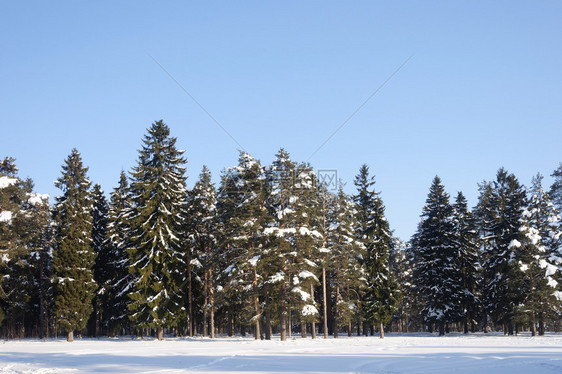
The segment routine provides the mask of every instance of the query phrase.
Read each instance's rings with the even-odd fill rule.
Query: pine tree
[[[53,278],[55,297],[54,313],[58,326],[64,331],[68,333],[67,341],[73,341],[73,331],[84,329],[92,312],[92,302],[97,286],[94,278],[93,269],[96,256],[91,246],[92,242],[92,201],[89,189],[91,184],[86,175],[88,168],[83,166],[81,155],[74,148],[62,167],[62,176],[54,183],[64,193],[57,197],[53,215],[56,226],[53,265]]]
[[[560,295],[558,282],[556,279],[560,280],[559,266],[562,262],[562,258],[558,257],[558,246],[562,233],[559,227],[560,217],[557,210],[551,202],[549,194],[542,189],[542,175],[538,174],[532,181],[532,186],[529,192],[528,206],[522,213],[522,225],[520,229],[525,235],[520,247],[521,256],[518,262],[519,268],[523,274],[524,299],[520,308],[522,313],[528,316],[532,335],[536,335],[536,323],[539,322],[539,334],[544,336],[544,318],[547,313],[560,307],[560,301],[555,297]]]
[[[132,204],[131,212],[127,217],[126,223],[130,228],[130,246],[128,250],[130,262],[129,272],[134,276],[134,284],[129,295],[131,302],[128,307],[132,313],[130,317],[134,325],[139,328],[156,328],[159,341],[163,339],[164,328],[174,327],[180,322],[186,270],[181,235],[184,218],[184,212],[186,196],[183,152],[175,148],[176,138],[170,136],[170,129],[161,120],[152,124],[144,138],[142,148],[139,152],[138,165],[133,168],[130,189]]]
[[[411,260],[411,251],[408,243],[404,242],[398,238],[393,238],[393,244],[389,260],[391,268],[396,275],[396,279],[400,293],[400,297],[398,309],[394,319],[397,320],[399,332],[409,332],[409,326],[416,318],[418,314],[414,309],[415,291],[413,284],[413,276]]]
[[[349,336],[351,333],[351,325],[354,320],[361,321],[361,297],[367,285],[367,275],[362,264],[366,247],[363,242],[356,237],[355,229],[360,225],[357,219],[357,211],[354,202],[345,194],[340,186],[338,194],[332,204],[329,216],[329,230],[327,243],[321,252],[327,252],[325,263],[329,270],[331,275],[334,304],[333,312],[334,320],[334,338],[338,337],[340,322],[347,324]]]
[[[367,276],[367,286],[365,294],[364,308],[368,321],[379,326],[380,337],[384,339],[384,325],[390,322],[399,302],[399,296],[398,287],[388,261],[392,245],[392,238],[388,222],[384,215],[385,208],[379,195],[372,188],[375,183],[374,178],[369,176],[369,168],[364,163],[355,179],[355,185],[357,189],[357,193],[354,197],[358,214],[359,228],[357,233],[358,237],[365,247],[364,265]]]
[[[191,273],[203,278],[204,314],[203,320],[204,324],[203,336],[206,336],[207,316],[209,313],[210,337],[214,339],[215,321],[215,297],[217,270],[218,267],[216,263],[218,257],[216,232],[217,228],[216,201],[216,191],[211,179],[211,172],[204,165],[199,179],[188,195],[187,208],[187,228],[192,244],[189,249],[186,261],[188,268],[188,294],[192,295]],[[190,324],[189,332],[191,337],[195,328],[193,321],[193,313],[192,296],[188,297],[188,313]]]
[[[291,316],[291,307],[293,303],[310,299],[311,295],[306,291],[296,289],[294,279],[299,255],[294,246],[295,236],[297,231],[295,217],[295,204],[298,198],[295,189],[295,164],[290,158],[289,154],[281,148],[271,166],[267,168],[266,173],[268,192],[267,207],[272,220],[263,232],[267,239],[266,250],[269,259],[268,266],[271,270],[264,279],[264,283],[269,300],[271,308],[279,313],[280,334],[282,341],[287,339],[287,323]]]
[[[463,316],[464,332],[469,333],[469,323],[473,333],[475,330],[475,320],[479,312],[479,308],[480,302],[477,294],[479,285],[480,275],[479,253],[478,232],[476,221],[472,213],[468,209],[467,201],[462,192],[459,192],[453,205],[453,221],[455,228],[455,237],[457,253],[456,256],[461,274],[461,282],[463,289],[463,296],[461,302],[461,307]]]
[[[299,296],[292,305],[298,312],[301,324],[301,337],[307,337],[307,323],[311,323],[313,329],[319,313],[314,298],[314,286],[320,283],[316,273],[318,266],[314,261],[318,258],[320,248],[324,239],[319,230],[319,194],[317,178],[311,166],[306,163],[301,163],[295,169],[295,191],[293,208],[295,213],[294,218],[294,225],[296,229],[294,239],[294,249],[297,254],[292,265],[294,275],[292,280],[293,286],[291,291]],[[315,338],[315,331],[311,333]]]
[[[559,166],[551,175],[554,179],[554,181],[549,192],[549,194],[554,205],[557,207],[558,211],[562,211],[562,162]]]
[[[111,258],[111,251],[108,233],[108,203],[99,184],[95,184],[92,191],[93,210],[92,211],[92,249],[96,255],[96,259],[94,267],[94,278],[96,282],[100,287],[94,299],[93,305],[94,309],[90,322],[89,333],[94,336],[98,336],[103,329],[108,325],[106,310],[109,310],[114,300],[107,298],[105,286],[111,277],[111,269],[113,258]]]
[[[128,185],[128,178],[123,170],[120,175],[119,184],[111,193],[110,202],[108,213],[108,233],[109,245],[106,264],[107,268],[107,278],[104,284],[100,285],[100,293],[104,295],[105,305],[105,318],[107,331],[110,336],[114,336],[119,329],[128,326],[129,312],[128,308],[129,300],[128,294],[132,289],[134,279],[133,275],[129,273],[129,259],[127,250],[130,246],[130,228],[127,223],[129,217],[132,212],[132,205]]]
[[[5,331],[7,336],[14,337],[24,337],[26,328],[33,324],[39,325],[40,334],[43,334],[46,315],[40,307],[45,305],[42,291],[45,291],[45,279],[38,279],[39,266],[43,264],[47,250],[47,243],[43,240],[49,221],[48,196],[32,192],[33,184],[30,179],[24,180],[17,177],[17,169],[13,158],[7,157],[0,164],[0,313],[0,322],[6,316]]]
[[[503,325],[506,333],[513,334],[514,323],[517,307],[522,301],[522,295],[520,291],[522,277],[520,268],[517,264],[521,254],[520,249],[524,236],[520,229],[522,225],[521,220],[523,210],[525,206],[525,192],[514,175],[502,168],[497,173],[496,180],[490,183],[486,182],[479,187],[481,191],[477,211],[480,229],[483,234],[483,295],[484,309],[494,322]]]
[[[431,324],[436,323],[439,327],[439,335],[445,335],[445,324],[460,320],[462,314],[461,303],[463,296],[463,288],[461,282],[461,271],[456,257],[457,251],[455,237],[455,228],[453,220],[453,209],[449,202],[449,196],[445,191],[440,179],[437,175],[434,179],[423,210],[416,234],[412,237],[412,249],[414,256],[414,278],[417,284],[418,296],[423,306],[422,314],[426,323]]]

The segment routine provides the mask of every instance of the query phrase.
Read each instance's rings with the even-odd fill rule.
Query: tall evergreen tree
[[[547,313],[560,308],[560,300],[555,296],[560,296],[558,282],[561,276],[559,266],[562,262],[558,252],[559,241],[562,234],[559,225],[560,217],[557,210],[551,202],[549,194],[542,189],[542,175],[538,174],[532,181],[532,186],[529,192],[528,206],[523,212],[521,231],[525,234],[520,247],[521,254],[518,263],[523,279],[524,300],[520,306],[521,312],[528,316],[533,337],[537,332],[536,325],[539,321],[539,334],[544,336],[544,318]]]
[[[374,178],[369,176],[369,168],[364,163],[355,179],[355,184],[358,193],[354,196],[359,222],[358,237],[365,247],[364,267],[367,274],[367,284],[364,307],[368,320],[376,325],[379,325],[380,337],[384,339],[384,325],[390,322],[399,302],[399,295],[398,286],[395,280],[389,264],[389,256],[392,246],[392,235],[387,221],[384,214],[385,208],[379,194],[373,188],[375,183]]]
[[[94,278],[93,269],[96,255],[91,246],[92,242],[92,201],[89,189],[91,184],[86,175],[88,168],[84,166],[79,152],[74,148],[62,167],[62,176],[54,183],[64,193],[56,199],[56,203],[53,214],[56,227],[55,238],[55,246],[53,262],[53,279],[55,295],[54,313],[58,326],[68,334],[67,341],[73,341],[73,331],[84,329],[92,312],[92,302],[97,286]]]
[[[43,334],[46,314],[42,313],[44,309],[40,310],[40,306],[45,307],[42,291],[45,291],[45,279],[38,279],[39,273],[47,250],[47,242],[42,240],[48,227],[49,217],[48,196],[32,193],[33,185],[31,179],[23,180],[17,176],[17,170],[13,158],[7,157],[0,164],[0,319],[0,323],[5,315],[4,331],[5,335],[11,337],[24,337],[26,328],[33,324],[37,324],[41,335]]]
[[[521,283],[521,270],[517,264],[521,254],[520,247],[525,235],[520,230],[522,225],[521,218],[526,202],[525,191],[514,175],[501,168],[498,172],[495,181],[482,184],[477,212],[480,228],[484,235],[483,240],[483,299],[485,311],[495,323],[503,324],[505,333],[514,334],[514,320],[517,310],[517,306],[522,302]]]
[[[562,212],[562,162],[559,166],[551,175],[554,179],[554,181],[549,192],[552,201],[556,206],[558,210]]]
[[[215,321],[215,297],[217,270],[218,248],[216,234],[217,227],[216,196],[216,191],[211,179],[211,173],[207,167],[203,166],[199,179],[193,188],[188,194],[187,209],[187,229],[192,244],[189,249],[186,261],[188,268],[188,314],[190,323],[193,320],[192,289],[192,282],[191,275],[194,274],[203,279],[204,313],[203,321],[204,325],[203,335],[206,336],[207,314],[209,314],[210,337],[214,339]],[[190,324],[190,337],[192,335],[195,326]]]
[[[463,287],[463,296],[461,302],[461,307],[463,316],[464,332],[469,333],[469,324],[473,333],[475,330],[475,324],[479,309],[480,302],[477,294],[479,285],[480,273],[479,254],[478,231],[475,218],[468,208],[467,201],[462,192],[459,192],[453,205],[453,221],[455,228],[456,256],[460,270],[462,289]]]
[[[143,145],[139,153],[138,165],[133,168],[130,189],[132,204],[131,213],[127,218],[127,224],[130,228],[131,234],[128,238],[130,245],[128,249],[130,260],[129,272],[135,277],[133,288],[129,294],[131,301],[129,307],[133,324],[140,328],[156,328],[159,341],[163,339],[164,328],[174,327],[179,323],[182,310],[183,288],[185,280],[185,271],[184,250],[181,235],[184,222],[184,212],[186,196],[183,151],[176,149],[176,138],[170,136],[170,129],[161,119],[154,123],[149,129],[143,140]]]
[[[340,323],[347,324],[349,336],[351,333],[351,325],[354,320],[361,321],[361,297],[368,283],[368,276],[362,264],[366,248],[364,242],[357,238],[355,230],[359,225],[356,207],[351,198],[343,192],[341,186],[337,196],[333,202],[329,217],[329,230],[327,244],[321,252],[327,252],[327,258],[324,262],[330,271],[334,304],[333,312],[334,320],[334,337],[338,337]]]
[[[104,285],[109,281],[111,274],[111,266],[110,261],[112,261],[110,244],[108,236],[108,203],[99,184],[95,184],[92,190],[92,197],[93,205],[92,214],[92,248],[96,255],[96,259],[94,267],[94,278],[96,282],[100,287],[93,301],[93,313],[90,321],[89,334],[97,337],[107,325],[107,318],[106,311],[112,307],[108,304],[114,303],[114,300],[106,298]]]
[[[115,335],[119,329],[127,326],[129,321],[129,314],[128,305],[130,301],[128,295],[132,288],[134,281],[133,274],[129,274],[129,257],[127,251],[131,244],[129,239],[130,231],[127,218],[132,214],[128,180],[123,170],[120,175],[119,184],[111,193],[108,214],[108,233],[109,245],[106,264],[107,278],[104,284],[100,284],[100,293],[104,296],[106,328],[110,336]]]
[[[439,325],[439,335],[444,335],[446,323],[459,321],[462,314],[461,307],[461,302],[463,298],[463,288],[461,282],[461,271],[458,263],[455,236],[455,229],[453,219],[453,209],[449,202],[449,196],[445,191],[440,179],[437,175],[434,179],[423,210],[416,234],[412,237],[412,249],[414,256],[414,276],[417,285],[418,295],[423,306],[422,314],[426,323],[430,324],[434,323]]]

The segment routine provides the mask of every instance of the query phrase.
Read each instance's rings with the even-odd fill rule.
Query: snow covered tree
[[[267,237],[266,251],[268,258],[268,268],[272,270],[264,278],[264,283],[270,306],[278,312],[280,317],[281,340],[286,340],[287,332],[287,317],[290,319],[293,306],[301,312],[301,317],[315,317],[318,312],[309,289],[311,281],[318,282],[317,276],[309,270],[316,266],[309,258],[309,249],[320,248],[322,237],[321,233],[316,230],[305,208],[308,201],[313,197],[315,186],[315,176],[309,166],[304,164],[297,168],[284,149],[280,149],[272,165],[267,168],[266,173],[268,192],[267,207],[272,219],[263,232]]]
[[[72,342],[75,329],[79,331],[85,329],[92,310],[92,303],[97,287],[94,277],[93,270],[96,255],[92,248],[92,202],[90,190],[91,183],[86,176],[88,168],[84,166],[79,152],[74,148],[62,167],[62,175],[54,184],[62,191],[62,195],[56,198],[53,216],[56,227],[53,266],[53,278],[55,298],[54,315],[59,327],[68,334],[67,341]]]
[[[562,262],[558,248],[562,232],[559,227],[560,215],[550,200],[550,196],[542,188],[542,175],[538,174],[532,181],[532,186],[529,192],[528,206],[523,212],[521,232],[523,232],[525,240],[520,243],[521,256],[518,262],[519,268],[523,273],[523,279],[524,299],[520,307],[521,312],[528,315],[531,331],[533,336],[537,334],[536,325],[538,319],[539,325],[539,334],[544,336],[544,318],[547,313],[560,308],[560,301],[557,297],[562,296],[559,291],[560,287],[556,279],[560,280],[560,266]]]
[[[112,262],[110,244],[108,236],[108,203],[99,184],[95,184],[92,190],[92,199],[93,203],[92,218],[92,249],[96,255],[96,259],[94,267],[94,278],[96,282],[100,287],[93,301],[93,312],[89,324],[89,335],[98,336],[107,323],[105,310],[109,308],[109,304],[113,303],[114,301],[105,297],[105,289],[103,285],[109,280],[111,268],[110,260]]]
[[[423,210],[418,228],[412,239],[412,249],[414,256],[414,277],[417,286],[418,296],[423,306],[422,313],[427,324],[439,324],[439,335],[445,335],[445,324],[460,320],[462,314],[461,303],[464,295],[461,280],[461,271],[458,263],[453,216],[453,209],[449,202],[449,196],[445,191],[440,179],[437,175],[434,179]]]
[[[461,307],[463,316],[464,332],[469,333],[469,323],[473,333],[475,330],[475,323],[479,310],[480,301],[477,295],[478,291],[480,275],[478,231],[475,218],[468,208],[467,201],[462,192],[459,192],[453,205],[453,221],[455,228],[456,256],[461,275],[461,282],[463,289],[463,296],[461,302]]]
[[[45,310],[46,300],[43,292],[49,290],[45,285],[45,278],[40,278],[39,274],[44,270],[40,265],[46,265],[43,260],[47,257],[48,244],[45,240],[50,215],[48,203],[48,196],[32,192],[33,184],[30,179],[24,180],[17,177],[17,170],[13,158],[6,157],[0,164],[0,320],[0,324],[5,315],[4,333],[7,337],[23,337],[25,333],[24,329],[32,324],[38,324],[40,335],[44,335],[46,318]]]
[[[373,188],[375,182],[373,177],[369,176],[369,168],[366,164],[362,165],[354,183],[357,188],[357,193],[354,198],[358,215],[359,226],[356,234],[365,248],[363,265],[365,269],[367,282],[364,298],[364,311],[368,321],[380,327],[380,338],[384,338],[384,325],[390,322],[399,302],[399,295],[398,286],[395,280],[389,264],[389,256],[392,246],[392,235],[387,221],[384,214],[385,208],[379,194]]]
[[[398,308],[394,318],[398,326],[398,332],[409,332],[409,327],[418,314],[414,309],[415,290],[413,286],[413,276],[409,244],[395,237],[393,240],[393,244],[389,259],[390,264],[393,271],[396,275],[396,279],[400,293],[400,298]]]
[[[139,328],[156,328],[159,341],[163,339],[164,328],[174,327],[179,323],[182,310],[183,289],[185,278],[184,243],[181,237],[184,221],[184,211],[186,199],[185,176],[183,151],[176,149],[176,138],[170,136],[170,130],[164,121],[160,120],[152,124],[144,138],[142,148],[139,152],[138,165],[133,168],[130,190],[132,204],[131,213],[127,215],[126,223],[130,228],[128,239],[130,246],[128,250],[130,263],[129,272],[134,276],[134,283],[129,294],[131,301],[129,305],[131,322]]]
[[[131,199],[128,187],[128,178],[123,170],[120,175],[119,184],[111,193],[108,214],[108,232],[109,246],[107,255],[106,268],[107,275],[105,283],[101,284],[99,292],[104,297],[106,329],[109,335],[113,336],[122,328],[128,325],[129,317],[128,305],[130,301],[128,295],[131,290],[134,279],[133,275],[129,273],[129,258],[127,250],[130,245],[129,237],[130,229],[127,223],[127,218],[131,213]]]
[[[558,211],[562,211],[562,162],[559,166],[551,175],[554,179],[554,181],[549,192],[549,194],[553,203],[557,207]]]
[[[307,337],[307,323],[311,323],[314,330],[314,322],[318,319],[318,310],[314,298],[314,286],[320,282],[317,276],[318,265],[314,262],[319,256],[324,236],[318,231],[319,225],[319,194],[317,178],[311,166],[306,163],[300,163],[296,168],[293,200],[295,234],[294,239],[294,248],[297,254],[292,265],[295,275],[292,280],[293,286],[291,292],[298,294],[299,298],[292,305],[298,312],[301,324],[301,337]],[[311,336],[315,337],[315,332],[313,331]]]
[[[353,320],[360,322],[362,313],[361,296],[368,283],[367,276],[362,264],[365,254],[364,252],[366,248],[362,240],[358,239],[355,231],[360,225],[357,219],[357,212],[355,204],[349,196],[345,194],[340,186],[338,194],[332,203],[329,215],[329,231],[327,235],[328,239],[321,252],[326,254],[325,265],[329,270],[332,287],[334,306],[333,311],[334,327],[333,331],[334,337],[338,337],[340,323],[347,324],[349,336],[351,333]]]
[[[186,260],[188,277],[188,300],[189,332],[191,337],[196,326],[191,322],[194,321],[192,299],[193,299],[192,274],[200,274],[203,279],[203,295],[204,299],[203,312],[203,336],[207,336],[207,314],[209,315],[210,337],[214,339],[215,321],[215,296],[217,269],[216,261],[218,257],[216,232],[217,228],[216,199],[216,190],[211,180],[211,173],[207,167],[203,166],[199,179],[188,194],[187,209],[187,231],[191,241]]]
[[[521,253],[519,249],[524,236],[520,229],[522,225],[521,218],[526,202],[525,191],[514,175],[501,168],[497,173],[496,180],[492,182],[485,182],[480,187],[481,192],[477,209],[477,216],[482,234],[483,252],[483,305],[486,312],[495,323],[503,324],[505,333],[514,334],[514,328],[513,322],[518,306],[522,302],[521,283],[522,275],[518,263]]]

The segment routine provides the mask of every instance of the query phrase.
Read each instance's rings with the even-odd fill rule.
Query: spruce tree
[[[107,259],[107,278],[104,284],[100,285],[100,293],[104,294],[105,306],[105,315],[106,327],[109,335],[113,336],[122,328],[128,326],[129,314],[128,305],[130,301],[128,295],[132,288],[134,280],[133,275],[129,273],[129,258],[127,250],[130,246],[130,228],[127,223],[129,215],[132,214],[131,207],[131,198],[129,193],[127,176],[123,170],[120,175],[119,184],[111,193],[108,214],[108,237],[109,241]]]
[[[479,309],[480,302],[478,296],[478,291],[480,275],[478,231],[476,221],[472,213],[468,208],[467,201],[462,192],[459,192],[453,205],[453,221],[455,228],[456,255],[461,274],[461,282],[463,289],[463,296],[461,301],[461,305],[464,328],[464,333],[469,333],[469,324],[473,333],[475,330],[475,324]]]
[[[17,169],[13,158],[7,157],[0,164],[0,307],[0,324],[5,315],[4,332],[8,337],[25,337],[25,327],[38,327],[41,336],[44,332],[46,315],[45,311],[46,299],[43,292],[48,291],[44,277],[40,279],[39,274],[45,268],[41,268],[48,253],[48,243],[44,239],[48,228],[49,216],[48,196],[32,192],[33,184],[30,179],[23,180],[17,176]]]
[[[418,296],[422,305],[422,314],[426,323],[439,325],[439,335],[445,335],[445,324],[460,320],[462,314],[461,303],[464,295],[461,280],[461,272],[457,257],[457,250],[455,236],[455,228],[453,218],[453,209],[449,202],[449,196],[445,191],[440,179],[436,175],[430,189],[417,231],[412,239],[412,249],[414,256],[414,276],[417,286]]]
[[[204,325],[203,336],[207,336],[207,314],[209,315],[210,337],[214,339],[215,321],[215,296],[217,271],[218,267],[216,262],[218,258],[216,230],[217,231],[216,190],[211,180],[211,173],[207,167],[203,166],[199,179],[188,194],[187,207],[187,230],[192,244],[187,252],[188,256],[186,260],[188,276],[188,314],[190,323],[189,333],[192,337],[195,326],[192,322],[194,313],[192,302],[192,274],[203,279],[203,295],[204,299],[203,308],[204,313],[203,320]]]
[[[539,334],[544,336],[544,318],[551,311],[560,308],[560,300],[555,296],[559,296],[559,282],[561,277],[559,266],[562,262],[558,252],[559,241],[562,234],[559,225],[560,217],[558,212],[550,200],[550,196],[542,188],[542,175],[538,174],[532,181],[532,186],[529,192],[528,206],[522,213],[522,225],[520,229],[525,235],[520,247],[521,254],[518,264],[523,276],[524,299],[520,307],[522,313],[528,316],[531,332],[533,336],[537,333],[536,326],[539,322]]]
[[[338,336],[340,323],[347,324],[349,336],[351,334],[352,322],[361,320],[362,307],[361,296],[366,289],[368,276],[362,264],[366,248],[363,242],[357,238],[355,230],[360,225],[357,219],[357,212],[355,204],[349,196],[345,194],[340,186],[339,192],[332,204],[329,216],[329,230],[327,243],[321,252],[328,253],[323,263],[328,267],[332,284],[332,297],[334,301],[333,315],[334,323],[333,333],[336,339]]]
[[[364,163],[355,179],[355,185],[357,189],[357,193],[354,198],[358,215],[359,227],[357,233],[359,239],[365,247],[364,267],[366,272],[367,284],[364,301],[364,308],[368,321],[379,326],[380,337],[384,339],[384,325],[390,322],[399,302],[399,296],[398,287],[389,264],[389,256],[392,245],[392,235],[387,221],[384,214],[385,208],[379,195],[373,188],[375,183],[374,178],[369,176],[369,168]]]
[[[184,212],[186,197],[183,151],[176,149],[176,138],[170,136],[170,129],[161,119],[154,123],[149,129],[143,140],[143,145],[139,153],[138,164],[133,169],[130,190],[132,204],[131,211],[126,220],[126,224],[130,227],[129,244],[129,271],[134,278],[134,283],[129,295],[131,301],[129,305],[131,322],[138,328],[153,328],[157,330],[158,341],[163,339],[164,328],[175,327],[180,321],[185,281],[184,242],[181,237],[184,221]]]
[[[521,255],[521,243],[524,239],[524,235],[521,230],[522,223],[521,221],[522,213],[526,203],[525,191],[514,175],[502,168],[497,172],[496,181],[483,183],[480,188],[481,192],[477,210],[480,229],[483,234],[483,302],[485,311],[492,318],[493,322],[503,325],[505,333],[514,334],[514,321],[517,311],[517,307],[522,301],[523,295],[520,290],[522,286],[521,282],[522,276],[520,268],[517,264]]]
[[[96,255],[96,259],[94,269],[94,278],[96,282],[100,287],[94,299],[93,305],[94,309],[90,322],[89,335],[98,336],[102,331],[104,332],[108,323],[106,311],[110,309],[114,300],[107,298],[105,286],[110,278],[111,274],[111,251],[108,233],[108,203],[99,184],[95,184],[92,190],[92,199],[93,203],[92,218],[92,248]]]
[[[62,175],[54,184],[62,191],[62,195],[56,198],[56,202],[53,214],[56,229],[55,234],[55,243],[53,263],[53,278],[55,298],[54,313],[57,325],[68,334],[67,341],[73,341],[73,332],[84,330],[92,311],[92,302],[97,286],[94,278],[93,269],[96,255],[91,246],[92,242],[92,205],[91,194],[89,190],[91,184],[86,175],[88,168],[84,166],[79,152],[74,148],[62,167]]]
[[[557,207],[558,211],[562,211],[562,163],[560,163],[559,167],[550,175],[555,179],[550,189],[549,194],[554,205]]]
[[[308,300],[310,295],[304,290],[300,295],[292,291],[295,283],[293,278],[296,274],[294,265],[298,262],[298,254],[295,250],[294,243],[296,231],[295,222],[295,212],[294,205],[297,200],[295,188],[295,163],[291,160],[287,151],[281,148],[272,164],[267,168],[266,173],[268,191],[267,208],[272,219],[268,226],[263,231],[267,241],[266,250],[269,259],[268,266],[271,270],[264,279],[264,283],[271,307],[278,313],[279,319],[281,340],[287,340],[287,323],[290,318],[291,306],[298,298]]]

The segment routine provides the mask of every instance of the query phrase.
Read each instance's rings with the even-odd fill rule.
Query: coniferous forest
[[[478,204],[470,208],[462,192],[451,197],[437,175],[429,187],[426,203],[420,215],[417,231],[408,242],[394,237],[372,171],[364,164],[355,177],[355,192],[350,195],[323,183],[310,164],[291,160],[289,153],[281,148],[268,165],[241,151],[237,165],[224,170],[216,186],[208,169],[203,167],[192,189],[186,188],[186,159],[166,124],[158,120],[146,131],[134,168],[121,173],[118,184],[108,195],[88,178],[88,168],[75,148],[65,160],[55,183],[61,194],[50,202],[48,196],[33,192],[33,181],[19,178],[15,160],[7,156],[0,164],[0,335],[5,338],[65,336],[71,342],[75,336],[181,336],[252,335],[257,339],[271,339],[277,333],[283,341],[295,333],[303,337],[354,335],[380,335],[389,332],[429,331],[443,335],[451,332],[502,331],[509,335],[528,330],[533,336],[562,330],[562,218],[562,163],[553,173],[554,185],[544,187],[539,173],[526,188],[512,173],[500,167],[494,179],[480,183]]]

